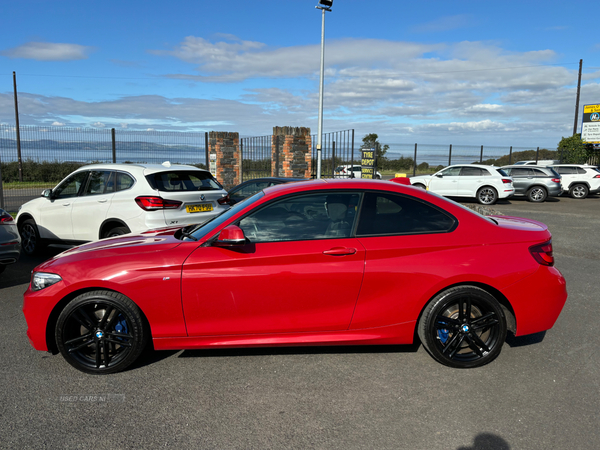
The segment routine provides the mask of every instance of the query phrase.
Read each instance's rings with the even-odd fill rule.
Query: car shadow
[[[38,254],[32,256],[21,253],[21,254],[17,263],[7,266],[6,270],[0,275],[0,289],[7,288],[29,283],[32,270],[37,266],[71,247],[67,246],[58,246],[50,245],[40,250]]]
[[[507,337],[505,342],[512,348],[533,345],[540,343],[544,340],[546,334],[546,330],[541,332],[524,336],[516,336],[511,332],[508,333]]]

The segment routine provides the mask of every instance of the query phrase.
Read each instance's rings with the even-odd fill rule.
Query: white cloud
[[[58,126],[60,127],[65,126],[65,123],[56,121],[55,120],[52,124],[52,126]]]
[[[41,61],[63,61],[87,59],[89,54],[93,49],[89,47],[76,44],[60,43],[30,42],[23,45],[0,52],[1,55],[11,58],[31,59]]]
[[[101,122],[96,122],[91,124],[91,126],[95,128],[105,128],[106,126],[107,125]]]

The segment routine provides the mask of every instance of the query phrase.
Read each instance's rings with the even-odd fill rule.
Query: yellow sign
[[[600,112],[600,105],[585,105],[584,108],[584,114],[599,112]]]

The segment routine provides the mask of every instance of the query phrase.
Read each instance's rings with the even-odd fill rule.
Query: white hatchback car
[[[556,164],[551,167],[561,175],[561,183],[564,192],[568,192],[571,197],[578,199],[586,198],[590,194],[595,194],[600,192],[600,171],[597,167],[589,165],[569,164]]]
[[[22,251],[27,254],[32,254],[45,244],[54,243],[75,244],[130,233],[136,233],[167,226],[179,226],[202,223],[228,209],[229,205],[218,202],[228,194],[210,172],[191,166],[166,163],[160,164],[98,164],[84,166],[72,173],[54,188],[43,191],[41,197],[25,203],[19,210],[16,220],[22,240]]]
[[[486,205],[491,205],[501,198],[506,198],[514,195],[515,191],[512,178],[507,175],[503,170],[497,167],[472,164],[452,165],[432,175],[423,175],[411,177],[410,182],[414,186],[429,190],[440,195],[451,197],[467,197],[476,198],[479,203]]]

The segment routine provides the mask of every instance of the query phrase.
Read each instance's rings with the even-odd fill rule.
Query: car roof
[[[402,192],[403,190],[413,196],[421,196],[416,194],[420,194],[431,195],[428,191],[410,186],[390,182],[382,180],[358,179],[321,179],[311,180],[300,183],[286,183],[273,186],[264,189],[265,196],[270,197],[299,192],[305,192],[315,190],[329,190],[333,189],[338,190],[380,190],[398,192]]]
[[[143,164],[137,163],[133,164],[115,163],[105,163],[85,165],[76,170],[85,170],[101,169],[105,170],[116,170],[142,172],[145,174],[150,174],[160,172],[178,170],[187,170],[208,172],[207,170],[198,168],[190,165],[172,164],[168,161],[162,164]]]

